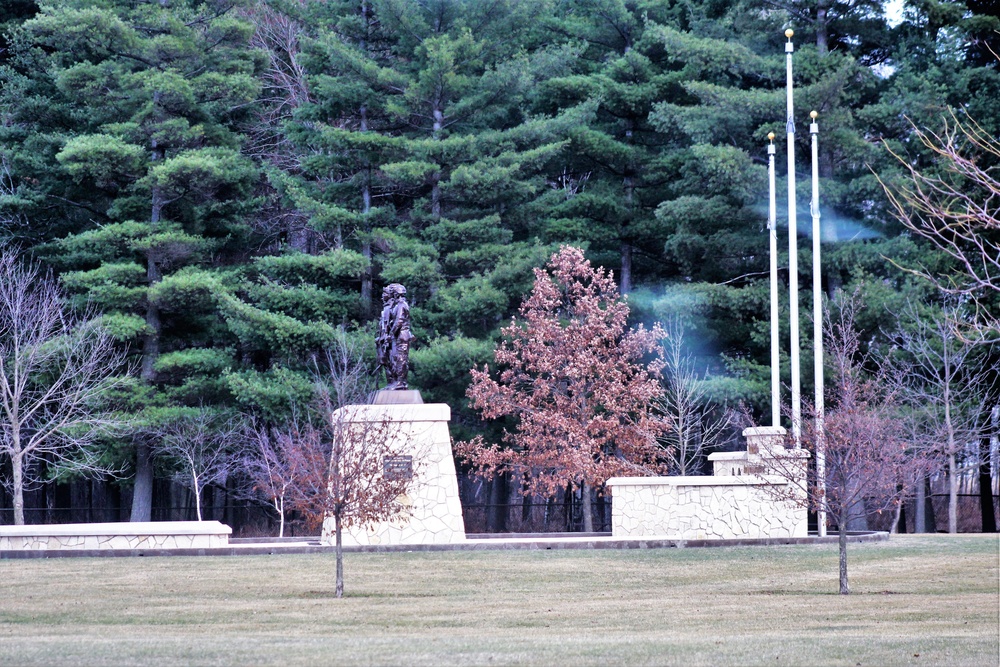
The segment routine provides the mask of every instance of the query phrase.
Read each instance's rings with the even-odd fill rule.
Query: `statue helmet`
[[[406,294],[406,290],[404,286],[397,283],[393,283],[386,286],[383,290],[383,297],[402,296]]]

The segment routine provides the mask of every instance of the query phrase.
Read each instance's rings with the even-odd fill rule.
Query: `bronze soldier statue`
[[[413,336],[410,330],[410,322],[409,307],[405,299],[406,289],[401,284],[393,283],[384,288],[382,294],[383,308],[380,319],[377,341],[377,354],[378,364],[385,369],[388,390],[407,390],[408,358],[408,348]]]

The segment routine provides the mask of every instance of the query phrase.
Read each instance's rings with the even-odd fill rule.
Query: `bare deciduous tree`
[[[4,207],[0,207],[0,229],[9,239],[21,234],[28,228],[29,224],[27,217],[21,212]],[[12,199],[18,196],[18,188],[11,163],[10,152],[0,151],[0,198],[7,199]]]
[[[284,463],[293,474],[293,482],[289,488],[288,504],[303,516],[309,526],[318,527],[328,518],[333,518],[336,556],[336,596],[343,597],[343,530],[388,520],[407,513],[406,493],[419,476],[420,460],[397,442],[397,425],[387,420],[368,421],[357,419],[352,405],[328,413],[326,423],[318,427],[308,423],[302,428],[278,433],[277,442]],[[411,476],[387,474],[386,459],[399,459],[412,455]]]
[[[195,501],[197,521],[203,521],[201,496],[204,489],[214,484],[224,484],[238,464],[237,448],[245,427],[241,422],[235,419],[227,419],[205,408],[198,408],[167,422],[159,430],[159,439],[154,445],[155,454],[173,461],[178,466],[173,476],[174,480],[191,490]]]
[[[267,58],[267,64],[260,76],[264,89],[255,104],[256,120],[248,129],[250,140],[246,149],[247,153],[258,159],[289,170],[298,169],[298,158],[281,129],[281,125],[291,117],[298,108],[311,100],[306,72],[301,62],[300,39],[304,33],[304,27],[287,14],[265,2],[259,2],[241,11],[256,28],[250,44]]]
[[[42,272],[36,263],[23,262],[14,248],[0,248],[0,454],[10,460],[11,477],[3,481],[12,493],[15,525],[25,524],[23,491],[40,481],[42,458],[63,469],[89,474],[113,472],[90,446],[100,438],[120,426],[120,420],[104,406],[106,394],[121,383],[127,371],[125,355],[98,320],[88,315],[77,316],[64,309],[60,290],[54,278]]]
[[[952,111],[940,133],[915,128],[915,137],[936,159],[937,171],[921,170],[904,156],[889,151],[909,173],[906,184],[895,185],[880,181],[898,218],[912,233],[927,240],[958,263],[962,275],[933,275],[925,270],[920,272],[946,293],[966,295],[978,306],[979,322],[996,333],[1000,331],[1000,318],[981,301],[990,294],[995,299],[1000,293],[1000,183],[995,172],[1000,164],[1000,141],[969,117],[961,118]]]
[[[839,593],[849,594],[847,550],[848,523],[854,509],[861,505],[869,512],[893,511],[911,489],[916,479],[922,478],[925,464],[919,454],[909,447],[898,425],[898,381],[889,376],[892,370],[888,365],[867,365],[868,353],[863,347],[860,334],[855,325],[856,298],[840,294],[836,315],[828,312],[825,323],[826,359],[832,371],[822,433],[817,432],[814,407],[806,406],[813,418],[803,420],[802,445],[815,453],[818,443],[822,442],[826,468],[825,488],[810,482],[801,469],[802,460],[790,457],[768,459],[770,472],[788,481],[787,491],[774,491],[785,500],[806,503],[811,509],[824,511],[837,523],[839,539]],[[865,370],[870,366],[877,369],[873,375]]]
[[[959,326],[966,319],[958,306],[951,304],[937,314],[921,314],[911,303],[899,316],[900,327],[890,334],[899,354],[891,359],[901,383],[900,400],[907,406],[912,444],[920,448],[927,459],[945,460],[949,488],[948,529],[950,533],[957,533],[958,484],[962,465],[961,454],[969,443],[978,444],[992,408],[986,400],[993,369],[980,366],[985,356],[978,353],[978,344],[982,342],[981,332],[960,333]]]
[[[677,319],[667,323],[663,357],[665,364],[662,378],[663,394],[653,400],[654,407],[667,418],[672,427],[658,436],[670,463],[670,473],[680,475],[689,475],[711,447],[717,444],[733,423],[733,413],[712,401],[708,394],[707,375],[698,372],[691,354],[686,350],[682,323]]]
[[[359,418],[359,406],[368,403],[373,377],[355,343],[343,335],[315,367],[316,397],[300,419],[294,416],[285,424],[270,428],[262,435],[258,428],[251,473],[258,481],[258,489],[278,511],[293,510],[302,516],[308,526],[318,528],[329,518],[334,522],[336,557],[336,595],[343,596],[343,530],[388,520],[407,513],[406,493],[418,480],[422,465],[419,453],[411,451],[399,439],[398,425],[386,419]],[[387,472],[386,460],[410,457],[411,476],[402,476]]]
[[[284,453],[282,446],[287,441],[277,429],[258,423],[247,429],[247,439],[239,468],[246,476],[248,485],[243,494],[247,499],[256,500],[262,499],[275,510],[279,519],[279,538],[283,537],[287,518],[287,510],[291,508],[287,501],[295,484],[296,474],[291,465],[294,458]]]

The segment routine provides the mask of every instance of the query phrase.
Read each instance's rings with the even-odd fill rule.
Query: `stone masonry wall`
[[[785,486],[780,482],[750,481],[742,478],[724,477],[678,478],[617,478],[609,481],[613,496],[612,519],[612,533],[614,537],[642,537],[659,536],[683,539],[714,539],[806,537],[805,510],[795,503],[779,500],[763,489],[768,486]]]
[[[36,526],[0,526],[0,551],[11,550],[89,550],[112,549],[134,550],[139,549],[196,549],[225,547],[229,545],[230,528],[216,521],[200,522],[174,522],[67,524]]]
[[[713,464],[715,475],[704,477],[685,476],[613,478],[606,483],[612,491],[612,533],[614,537],[666,537],[676,539],[722,539],[807,537],[805,490],[808,453],[801,449],[785,449],[785,430],[780,427],[757,427],[744,430],[748,445],[746,451],[710,454],[709,459]]]

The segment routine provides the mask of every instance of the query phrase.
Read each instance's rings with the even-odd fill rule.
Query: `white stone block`
[[[342,531],[343,545],[374,545],[458,543],[466,539],[449,432],[450,408],[443,404],[413,404],[409,405],[380,405],[348,406],[341,409],[346,419],[380,423],[387,421],[393,425],[392,441],[401,449],[414,457],[417,474],[408,493],[410,504],[410,514],[370,526],[358,526]],[[324,523],[322,540],[329,545],[335,542],[333,518],[328,518]]]

